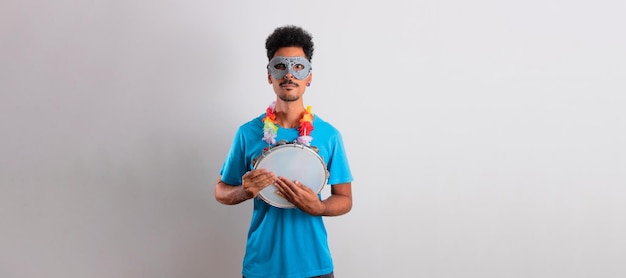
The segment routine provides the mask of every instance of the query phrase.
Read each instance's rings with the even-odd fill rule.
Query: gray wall
[[[313,83],[304,98],[314,112],[342,129],[354,176],[354,210],[348,215],[326,219],[338,277],[626,277],[626,146],[626,94],[625,11],[624,1],[350,1],[333,3],[269,1],[60,1],[1,1],[0,10],[0,277],[29,277],[239,277],[251,205],[223,206],[214,201],[212,189],[237,126],[262,113],[274,96],[266,80],[264,40],[274,27],[292,22],[312,31],[316,45]]]

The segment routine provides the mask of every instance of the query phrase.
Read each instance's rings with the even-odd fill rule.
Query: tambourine
[[[323,159],[319,155],[315,147],[309,147],[300,143],[295,142],[291,143],[284,142],[280,142],[276,145],[264,151],[262,155],[254,159],[253,164],[253,169],[266,169],[276,174],[276,176],[282,176],[294,181],[296,180],[308,187],[313,191],[318,194],[322,191],[328,180],[329,174]],[[272,184],[260,191],[258,196],[267,203],[278,208],[291,208],[296,207],[291,203],[276,193],[279,190]]]

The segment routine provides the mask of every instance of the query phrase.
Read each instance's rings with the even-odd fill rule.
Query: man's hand
[[[248,199],[254,198],[261,190],[275,182],[277,179],[274,173],[264,169],[255,169],[244,174],[242,178],[242,188],[245,194]]]
[[[312,215],[320,215],[325,211],[325,206],[319,198],[318,195],[306,186],[297,181],[292,181],[284,177],[278,177],[274,182],[274,184],[278,190],[278,194],[282,197],[286,199],[294,205],[304,211]]]

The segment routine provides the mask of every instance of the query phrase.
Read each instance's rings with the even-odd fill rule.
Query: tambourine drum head
[[[278,176],[283,176],[293,181],[297,180],[317,193],[320,193],[327,181],[327,173],[325,165],[320,156],[313,150],[306,147],[289,144],[273,147],[264,154],[262,156],[256,164],[255,169],[266,169],[273,172]],[[291,208],[295,206],[290,202],[276,194],[277,188],[272,184],[262,190],[258,195],[269,204],[281,208]]]

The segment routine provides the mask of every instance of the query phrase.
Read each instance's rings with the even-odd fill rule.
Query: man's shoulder
[[[316,114],[315,113],[314,120],[314,129],[321,131],[332,133],[339,133],[339,130],[332,124]]]

